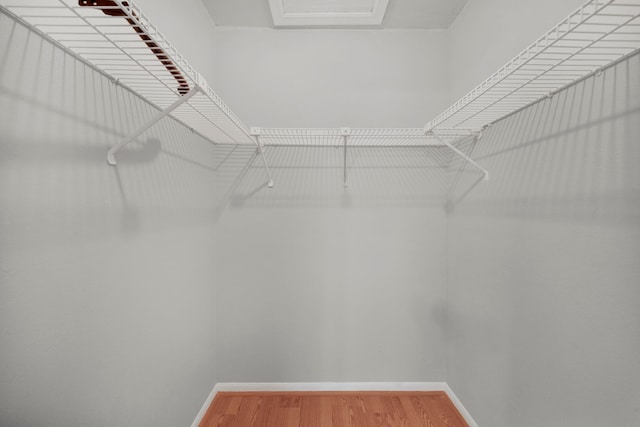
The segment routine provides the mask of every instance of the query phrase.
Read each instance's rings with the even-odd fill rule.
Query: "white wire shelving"
[[[395,146],[404,147],[439,146],[443,144],[432,135],[427,134],[423,128],[327,128],[323,129],[303,128],[252,128],[252,133],[259,134],[261,143],[268,146],[330,146],[339,147],[344,146],[346,140],[348,147],[391,147]],[[471,134],[467,131],[461,132],[460,131],[442,130],[441,134],[443,138],[455,138]]]
[[[568,85],[600,70],[604,67],[640,49],[640,0],[591,0],[583,5],[533,43],[475,88],[427,124],[425,129],[438,133],[440,129],[449,129],[478,131],[498,120],[544,97],[548,97]]]
[[[165,115],[170,115],[212,142],[218,143],[255,144],[254,138],[249,134],[248,129],[211,88],[200,74],[185,60],[132,1],[18,0],[2,0],[0,4],[12,14],[25,22],[56,43],[109,75],[114,81],[132,90],[162,111],[154,120],[114,148],[110,154],[110,163],[115,163],[114,153]]]
[[[109,150],[108,160],[111,165],[116,164],[115,153],[168,114],[213,143],[255,144],[269,176],[269,186],[274,185],[264,155],[263,146],[329,146],[344,147],[346,169],[347,147],[409,147],[446,146],[488,176],[487,171],[455,147],[452,142],[464,138],[479,138],[484,127],[593,73],[640,48],[640,0],[592,0],[583,5],[458,101],[422,128],[383,129],[341,128],[328,129],[276,128],[247,128],[199,74],[130,0],[0,0],[3,9],[61,46],[110,76],[113,80],[135,92],[160,110],[155,118]]]

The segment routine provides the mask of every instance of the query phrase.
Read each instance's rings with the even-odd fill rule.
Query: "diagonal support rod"
[[[259,133],[255,133],[251,132],[255,138],[257,146],[257,149],[261,157],[262,162],[269,178],[268,184],[268,188],[273,188],[274,186],[274,182],[269,168],[264,155],[264,147],[262,143],[260,142],[259,137]],[[255,128],[251,130],[253,131]]]
[[[112,147],[108,150],[107,157],[108,164],[114,166],[117,164],[115,157],[116,153],[125,146],[132,142],[148,129],[167,116],[174,110],[194,96],[196,94],[202,90],[199,86],[196,86],[183,96],[182,96],[169,106],[160,112],[143,126],[131,134],[124,140],[118,144]]]
[[[442,139],[431,131],[428,131],[427,134],[431,136],[438,141],[449,148],[469,163],[476,167],[478,169],[483,172],[485,181],[489,180],[489,172],[479,164],[468,156],[463,152],[450,143]],[[478,138],[478,136],[475,136],[476,141]]]

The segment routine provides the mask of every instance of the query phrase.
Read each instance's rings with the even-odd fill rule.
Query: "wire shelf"
[[[113,78],[114,82],[126,86],[160,109],[164,109],[193,88],[198,87],[199,92],[173,111],[171,115],[193,130],[215,143],[255,144],[246,127],[211,88],[204,79],[175,49],[132,1],[94,2],[100,6],[93,7],[90,0],[84,7],[74,0],[1,0],[2,5],[12,13],[69,51],[77,55]]]
[[[439,132],[440,128],[478,130],[544,97],[552,95],[564,87],[595,72],[640,48],[640,0],[592,0],[582,6],[524,50],[483,82],[426,125],[427,129]]]
[[[424,128],[329,128],[321,129],[299,128],[260,128],[259,133],[260,140],[264,145],[279,146],[345,146],[345,140],[349,147],[391,147],[395,146],[402,147],[439,146],[443,144],[431,135],[426,135]],[[462,132],[454,130],[442,130],[442,138],[455,139],[469,134],[469,132]]]
[[[387,146],[407,147],[443,145],[442,140],[458,139],[477,132],[487,125],[567,86],[640,48],[640,0],[592,0],[585,4],[540,38],[477,87],[430,122],[425,128],[379,129],[350,129],[346,136],[344,128],[324,129],[262,128],[259,134],[252,133],[209,86],[205,80],[175,49],[132,1],[108,0],[0,0],[0,4],[14,15],[63,47],[112,77],[114,81],[131,89],[161,110],[174,105],[183,96],[185,101],[169,114],[214,143],[255,144],[257,139],[264,145],[293,146],[343,146],[346,138],[348,146],[370,147]],[[188,91],[195,88],[200,90],[194,94]]]

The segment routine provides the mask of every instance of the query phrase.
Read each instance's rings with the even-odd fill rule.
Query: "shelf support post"
[[[260,139],[261,132],[261,128],[257,127],[252,127],[250,130],[250,134],[254,137],[257,147],[258,153],[260,154],[262,162],[267,173],[269,179],[268,184],[268,188],[274,188],[274,182],[269,168],[264,155],[264,146],[261,142]]]
[[[195,86],[188,92],[184,95],[179,97],[175,102],[160,112],[144,125],[128,136],[128,137],[118,144],[113,146],[108,150],[107,157],[108,164],[114,166],[118,164],[115,158],[116,153],[125,146],[132,142],[148,129],[167,116],[174,110],[184,103],[188,101],[196,94],[202,90],[199,86]]]
[[[430,136],[449,148],[469,163],[471,164],[482,172],[484,176],[483,178],[485,181],[489,180],[489,172],[483,167],[449,142],[444,140],[432,131],[430,130],[426,132],[426,136]],[[474,138],[477,140],[478,136],[477,134]]]
[[[341,128],[340,131],[343,138],[344,146],[343,169],[343,184],[345,188],[348,187],[347,182],[347,149],[348,139],[351,134],[351,129],[349,128]]]

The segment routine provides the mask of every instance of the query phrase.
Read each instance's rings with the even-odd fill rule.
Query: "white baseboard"
[[[301,382],[297,383],[219,383],[213,388],[217,391],[234,391],[238,392],[243,391],[259,391],[272,392],[283,391],[287,392],[304,391],[445,391],[446,383],[442,382],[311,382],[307,383]]]
[[[478,427],[478,425],[472,417],[471,415],[466,409],[450,387],[446,382],[445,385],[445,390],[447,394],[453,403],[465,420],[470,427]]]
[[[302,391],[442,391],[446,392],[460,413],[471,427],[478,427],[475,422],[456,396],[446,382],[324,382],[318,382],[316,383],[217,383],[212,390],[192,424],[191,427],[198,427],[215,396],[219,392],[243,392],[259,391],[272,392],[285,391],[289,392]]]
[[[200,423],[204,417],[214,398],[218,390],[216,389],[217,383],[208,396],[192,424],[191,427],[198,427]]]

